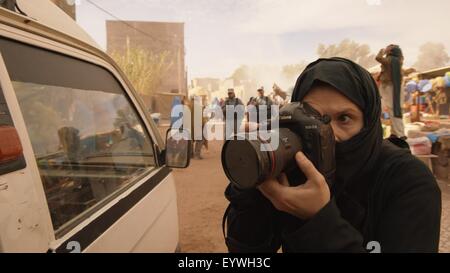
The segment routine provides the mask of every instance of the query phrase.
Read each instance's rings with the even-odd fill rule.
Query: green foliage
[[[424,44],[420,47],[420,53],[417,61],[413,66],[419,71],[424,71],[442,67],[448,64],[450,58],[443,43],[433,43],[429,42]]]
[[[146,95],[150,95],[157,91],[162,82],[162,80],[174,63],[170,60],[170,51],[164,51],[160,53],[156,53],[140,48],[128,48],[125,53],[114,51],[111,55],[127,76],[137,91],[141,94]]]
[[[371,53],[370,47],[366,44],[361,44],[349,39],[345,39],[338,44],[326,45],[320,43],[317,49],[317,53],[320,58],[341,57],[349,59],[357,63],[367,69],[372,67],[377,64],[375,59],[375,55]]]

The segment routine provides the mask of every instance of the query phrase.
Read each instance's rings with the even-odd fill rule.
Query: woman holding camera
[[[230,205],[225,216],[227,228],[226,243],[230,252],[277,252],[281,245],[284,252],[364,252],[369,250],[368,245],[378,245],[381,252],[437,252],[439,243],[441,208],[441,193],[433,175],[423,163],[410,154],[409,150],[398,146],[382,138],[380,97],[375,83],[369,72],[351,61],[342,58],[320,59],[309,65],[298,79],[291,100],[306,102],[321,114],[330,116],[336,143],[336,173],[334,181],[329,185],[323,176],[302,152],[298,152],[295,158],[298,166],[307,178],[306,183],[292,188],[285,175],[266,181],[256,189],[240,190],[230,184],[225,193]],[[396,143],[403,141],[397,138]]]

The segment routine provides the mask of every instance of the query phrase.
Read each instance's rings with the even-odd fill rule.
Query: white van
[[[0,0],[0,252],[173,252],[177,250],[178,240],[178,220],[175,184],[169,167],[187,167],[189,163],[189,142],[167,139],[167,150],[157,128],[131,85],[117,66],[73,20],[48,0],[17,0],[17,7],[8,0]]]

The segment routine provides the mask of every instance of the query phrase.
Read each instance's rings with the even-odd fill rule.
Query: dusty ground
[[[182,252],[226,252],[226,248],[224,243],[221,226],[223,213],[226,207],[227,203],[223,193],[227,183],[226,177],[223,173],[220,160],[221,142],[212,142],[208,153],[203,153],[205,159],[201,160],[192,160],[190,168],[183,170],[174,170],[177,185],[178,203],[180,223],[180,244]],[[442,212],[440,252],[450,252],[450,182],[440,181],[439,184],[442,191]]]
[[[441,221],[440,252],[450,253],[450,181],[439,181],[440,186],[442,194],[442,214]]]
[[[203,160],[191,160],[191,164],[189,168],[184,170],[174,170],[176,181],[178,200],[180,236],[180,247],[183,252],[226,252],[221,226],[223,213],[227,205],[227,202],[223,193],[228,182],[222,170],[220,158],[221,146],[222,142],[214,142],[209,145],[209,152],[202,151]]]

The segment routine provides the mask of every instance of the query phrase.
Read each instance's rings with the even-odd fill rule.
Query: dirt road
[[[228,182],[222,170],[220,156],[222,145],[221,141],[209,142],[209,152],[202,152],[204,158],[201,160],[191,160],[191,164],[189,168],[184,170],[173,170],[175,175],[178,199],[180,236],[180,245],[182,252],[226,252],[221,226],[223,213],[228,203],[225,198],[223,193]]]

